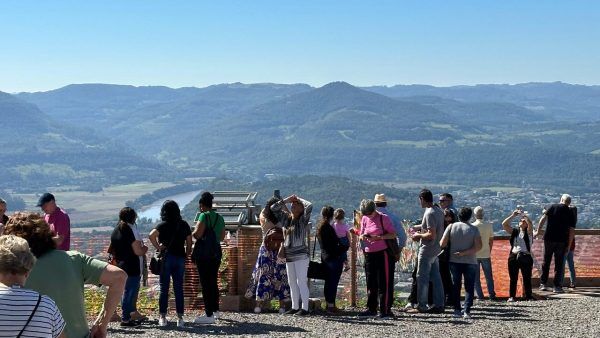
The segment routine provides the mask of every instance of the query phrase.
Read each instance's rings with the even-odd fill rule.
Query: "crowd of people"
[[[325,311],[331,315],[339,312],[336,302],[339,281],[343,271],[348,269],[348,252],[354,235],[363,253],[367,292],[367,307],[358,317],[393,318],[392,305],[394,301],[394,273],[399,254],[405,246],[408,236],[419,245],[411,290],[405,310],[410,313],[444,313],[447,306],[452,307],[454,317],[470,318],[474,298],[483,299],[484,295],[480,282],[480,270],[484,274],[489,300],[497,300],[492,269],[493,225],[485,220],[483,207],[455,209],[452,194],[442,193],[436,202],[431,191],[424,188],[418,196],[423,212],[422,222],[406,230],[397,216],[387,210],[388,200],[384,194],[376,194],[374,199],[363,199],[360,204],[360,221],[357,227],[347,224],[345,210],[328,206],[322,207],[316,230],[316,237],[321,250],[320,262],[311,261],[309,243],[311,228],[312,203],[296,195],[283,198],[275,196],[268,200],[259,217],[263,238],[246,295],[256,302],[254,312],[259,313],[269,306],[271,300],[278,300],[281,315],[309,316],[309,276],[319,273],[324,282]],[[44,193],[37,204],[44,213],[20,212],[6,216],[7,202],[0,200],[0,336],[106,337],[108,324],[120,301],[122,313],[120,326],[134,327],[149,319],[138,311],[137,304],[142,274],[147,265],[148,247],[136,226],[137,212],[129,206],[121,209],[109,243],[110,263],[70,250],[70,221],[66,212],[58,206],[52,193]],[[159,276],[159,326],[168,326],[169,286],[173,282],[177,327],[185,327],[183,286],[186,258],[190,257],[197,267],[204,303],[204,313],[193,320],[197,324],[212,324],[221,317],[219,306],[218,274],[222,259],[221,243],[226,234],[224,218],[213,209],[213,195],[205,191],[199,199],[199,216],[192,227],[182,217],[180,207],[172,200],[164,201],[160,212],[161,220],[147,236],[156,253],[149,262],[150,269]],[[524,210],[516,209],[501,224],[510,237],[510,251],[507,264],[510,278],[509,302],[515,302],[519,270],[522,276],[525,300],[533,299],[531,278],[533,265],[532,242],[543,232],[544,250],[540,290],[546,290],[551,260],[554,256],[554,292],[562,292],[565,263],[569,263],[571,287],[575,287],[575,274],[573,265],[574,231],[577,220],[577,209],[571,205],[571,196],[563,195],[559,203],[547,207],[535,230],[532,221]],[[85,312],[84,284],[107,286],[103,307],[89,328]],[[461,304],[461,291],[464,286],[465,298]],[[16,304],[20,305],[16,311],[8,311]]]

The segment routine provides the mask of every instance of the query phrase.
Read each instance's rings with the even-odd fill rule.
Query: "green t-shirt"
[[[106,267],[107,263],[75,251],[69,251],[53,250],[38,258],[26,282],[25,287],[31,289],[48,296],[56,303],[66,323],[65,332],[66,336],[70,338],[74,337],[78,338],[87,337],[89,333],[84,303],[84,284],[99,284],[100,276]]]
[[[213,227],[216,237],[217,241],[220,242],[221,238],[221,232],[224,231],[225,226],[223,217],[217,215],[216,211],[210,210],[212,211],[201,213],[199,217],[198,216],[198,221],[203,223],[203,225],[207,227],[209,226]]]

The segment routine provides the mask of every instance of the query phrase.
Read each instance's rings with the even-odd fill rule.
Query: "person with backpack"
[[[173,280],[173,285],[177,316],[177,327],[184,327],[185,323],[183,318],[184,312],[184,297],[183,288],[185,265],[185,261],[191,252],[192,245],[191,230],[189,224],[183,220],[181,214],[178,204],[172,200],[166,200],[162,205],[160,214],[162,221],[149,233],[149,240],[162,257],[160,276],[159,280],[160,284],[159,309],[160,317],[158,322],[159,326],[164,327],[169,324],[166,317],[168,306],[169,288],[171,277]]]
[[[221,262],[222,254],[221,243],[225,236],[225,226],[223,217],[213,210],[213,202],[214,196],[208,192],[203,192],[199,201],[199,208],[201,212],[192,235],[196,240],[192,257],[197,267],[201,286],[205,309],[205,315],[196,317],[193,323],[200,324],[214,324],[215,320],[219,318],[219,302],[218,273]]]
[[[502,222],[503,229],[510,234],[510,239],[511,249],[508,260],[508,266],[510,282],[508,303],[516,301],[516,293],[519,270],[521,271],[523,282],[525,296],[525,300],[533,300],[531,279],[533,264],[533,258],[531,254],[531,249],[533,237],[533,224],[527,215],[518,209]],[[511,221],[520,216],[519,224],[517,228],[511,227]]]
[[[256,301],[254,313],[261,313],[263,305],[272,299],[276,299],[280,302],[279,313],[285,312],[284,302],[290,298],[290,291],[285,263],[276,257],[283,241],[283,233],[281,224],[270,209],[272,205],[280,200],[275,197],[271,197],[267,202],[259,217],[260,224],[262,229],[263,239],[259,251],[256,263],[252,275],[249,287],[247,289],[245,296]]]

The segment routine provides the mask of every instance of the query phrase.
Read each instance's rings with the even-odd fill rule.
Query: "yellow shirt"
[[[481,250],[476,253],[476,258],[490,258],[490,253],[489,239],[494,237],[493,230],[493,224],[477,219],[474,223],[471,223],[479,229],[480,234],[482,242],[482,246]]]

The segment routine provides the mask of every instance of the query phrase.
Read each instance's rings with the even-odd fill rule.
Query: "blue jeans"
[[[475,280],[479,266],[475,264],[454,263],[450,262],[450,270],[452,275],[452,279],[454,310],[459,312],[461,309],[460,297],[461,295],[462,279],[464,275],[465,296],[464,309],[462,310],[466,313],[469,313],[473,303],[473,295]]]
[[[342,272],[343,268],[343,264],[345,260],[345,256],[341,256],[336,258],[321,261],[328,267],[328,274],[324,284],[324,295],[325,299],[328,304],[335,304],[337,294],[337,290],[339,282]]]
[[[173,285],[176,307],[176,311],[178,315],[183,315],[184,311],[184,303],[183,284],[185,264],[185,258],[183,257],[172,255],[167,253],[164,259],[164,263],[160,277],[159,313],[164,316],[167,312],[170,281],[172,276],[173,281]]]
[[[574,252],[570,250],[565,256],[564,262],[564,268],[568,264],[570,276],[570,283],[571,285],[575,285],[576,275],[574,263]],[[564,269],[563,271],[563,276],[564,274]]]
[[[131,312],[135,312],[136,308],[137,297],[140,287],[141,276],[129,276],[126,281],[125,288],[121,303],[122,309],[122,320],[126,322],[131,319]]]
[[[494,283],[492,269],[491,258],[477,258],[478,264],[475,282],[475,290],[478,298],[483,300],[484,296],[480,279],[480,272],[479,265],[483,270],[484,274],[488,291],[489,298],[495,298],[496,296],[494,288]]]
[[[431,282],[433,287],[433,299],[434,307],[439,308],[444,308],[444,294],[442,281],[439,268],[439,261],[437,256],[430,257],[428,256],[424,256],[419,252],[418,258],[417,279],[418,305],[420,309],[427,309],[429,286],[429,282]]]

